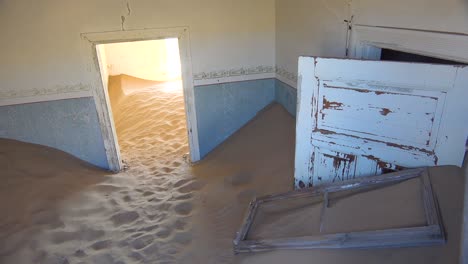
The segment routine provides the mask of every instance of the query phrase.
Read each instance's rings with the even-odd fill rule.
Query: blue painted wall
[[[108,164],[93,98],[79,98],[64,100],[52,101],[0,107],[0,137],[13,139],[57,148],[102,168],[108,169]],[[195,100],[197,112],[199,140],[201,156],[203,157],[224,141],[254,117],[261,110],[271,103],[278,102],[290,113],[295,117],[297,96],[296,89],[276,79],[259,80],[236,82],[195,87]]]
[[[285,108],[291,115],[296,116],[297,93],[296,89],[283,82],[276,79],[275,80],[275,100]]]
[[[93,99],[89,97],[84,98],[61,100],[17,105],[5,106],[0,107],[0,137],[49,146],[65,151],[79,158],[104,169],[108,169],[108,165],[95,105]]]
[[[195,87],[195,100],[197,115],[199,141],[201,157],[203,157],[248,122],[261,110],[269,104],[275,101],[275,79],[264,79],[262,80],[244,81],[221,84],[198,86]]]

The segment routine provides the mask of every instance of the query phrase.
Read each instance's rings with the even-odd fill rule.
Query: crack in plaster
[[[125,16],[122,15],[121,18],[121,30],[124,31],[125,30],[124,26],[125,20]]]

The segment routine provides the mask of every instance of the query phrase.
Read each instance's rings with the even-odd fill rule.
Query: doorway
[[[103,85],[108,93],[119,146],[124,164],[155,163],[161,162],[158,167],[163,168],[168,172],[172,170],[171,162],[183,156],[188,152],[188,148],[185,111],[178,40],[176,37],[167,39],[151,40],[102,44],[96,46]]]
[[[194,92],[189,43],[188,28],[151,29],[95,33],[85,33],[81,34],[83,42],[83,51],[82,53],[87,64],[88,75],[93,86],[91,90],[95,101],[101,128],[103,138],[105,143],[106,153],[110,170],[119,172],[122,168],[122,161],[120,153],[120,147],[117,138],[117,131],[112,112],[111,101],[108,90],[108,81],[107,77],[109,69],[104,66],[101,49],[106,45],[120,43],[134,43],[146,41],[153,41],[170,39],[173,42],[177,41],[179,51],[181,80],[179,82],[182,87],[183,93],[183,104],[185,117],[189,156],[191,163],[200,160],[196,112],[194,98]],[[148,89],[149,82],[144,84],[140,81],[139,85],[146,85]],[[178,68],[173,65],[172,68]]]

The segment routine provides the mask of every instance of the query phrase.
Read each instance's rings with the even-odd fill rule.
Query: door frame
[[[358,24],[353,24],[350,38],[350,53],[348,57],[358,59],[380,60],[381,50],[383,48],[391,49],[409,53],[466,63],[468,63],[468,49],[465,48],[468,46],[468,34],[423,30],[404,28],[377,26]]]
[[[172,28],[164,28],[103,32],[81,33],[82,47],[82,55],[86,69],[86,73],[88,80],[92,87],[91,90],[95,103],[99,121],[109,167],[110,171],[119,172],[122,168],[122,164],[115,126],[112,114],[108,92],[102,82],[101,73],[96,45],[103,44],[150,40],[157,40],[171,38],[177,38],[179,43],[179,48],[186,117],[187,129],[191,161],[195,162],[200,160],[200,156],[197,121],[195,105],[192,68],[188,27],[176,27]]]

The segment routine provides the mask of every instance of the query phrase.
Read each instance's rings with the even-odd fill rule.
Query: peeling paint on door
[[[296,165],[295,169],[296,187],[302,187],[351,179],[357,177],[374,175],[413,167],[443,165],[462,165],[465,149],[465,142],[468,135],[468,117],[453,118],[454,114],[468,112],[468,106],[462,102],[468,95],[468,89],[465,85],[468,78],[468,70],[457,66],[392,62],[300,57],[299,74],[302,77],[298,86],[298,108],[296,130]],[[454,105],[460,112],[454,112]]]

